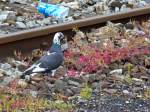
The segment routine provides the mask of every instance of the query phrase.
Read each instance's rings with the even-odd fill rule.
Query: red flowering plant
[[[85,37],[87,36],[79,31],[81,33],[76,34],[71,43],[68,51],[66,52],[65,53],[65,63],[67,63],[68,75],[71,76],[80,76],[78,75],[82,72],[87,73],[93,73],[97,71],[103,67],[107,67],[109,64],[129,58],[140,55],[150,55],[150,41],[148,37],[144,35],[139,35],[137,32],[135,35],[134,31],[130,34],[121,32],[122,35],[118,36],[119,34],[115,36],[116,35],[113,35],[113,39],[110,38],[111,35],[108,35],[108,39],[106,34],[105,37],[106,38],[101,38],[100,41],[102,42],[100,46],[97,46],[97,43],[90,42],[88,41],[90,37]]]

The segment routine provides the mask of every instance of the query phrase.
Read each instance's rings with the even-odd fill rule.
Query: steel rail
[[[147,6],[143,8],[139,8],[131,10],[127,12],[120,12],[108,15],[101,15],[88,18],[76,20],[72,22],[64,23],[55,25],[51,25],[49,26],[36,28],[27,30],[21,31],[14,33],[4,35],[0,36],[0,44],[2,44],[19,40],[27,39],[36,37],[38,36],[47,35],[51,33],[53,33],[58,31],[62,31],[72,29],[74,27],[83,27],[87,26],[92,25],[103,23],[107,21],[112,21],[126,18],[130,18],[136,16],[147,14],[150,14],[150,5],[148,6]]]

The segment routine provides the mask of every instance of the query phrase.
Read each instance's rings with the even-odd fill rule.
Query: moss
[[[90,99],[92,95],[92,89],[90,87],[89,88],[87,84],[84,89],[83,87],[80,92],[80,97],[84,99]]]

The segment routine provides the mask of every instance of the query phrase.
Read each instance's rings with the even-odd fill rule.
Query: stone
[[[145,60],[145,66],[150,66],[150,57],[147,57]]]
[[[121,69],[114,69],[116,70],[112,70],[109,74],[122,74],[123,72],[123,70]]]
[[[5,70],[1,69],[0,70],[0,74],[4,74],[5,72]]]
[[[138,87],[133,87],[133,92],[136,93],[141,92],[143,89],[144,88]]]
[[[27,4],[28,1],[31,1],[29,0],[10,0],[10,3],[18,3],[23,4]]]
[[[116,7],[121,8],[122,4],[123,5],[120,0],[111,0],[108,5],[109,7],[114,8]]]
[[[0,85],[5,86],[6,86],[16,78],[12,77],[4,77],[3,81],[0,83]]]
[[[34,28],[39,26],[39,24],[38,24],[34,21],[30,21],[26,23],[27,28]]]
[[[93,83],[91,84],[93,85],[91,85],[93,89],[101,90],[99,89],[101,88],[100,83],[96,82],[95,82]]]
[[[117,91],[117,89],[104,89],[103,91],[110,94],[115,94]]]
[[[134,25],[130,22],[129,22],[125,24],[125,28],[128,29],[132,29],[130,30],[134,29]]]
[[[0,12],[0,22],[4,22],[7,18],[8,17],[8,13],[4,13]]]
[[[121,6],[120,11],[124,12],[127,11],[128,11],[128,9],[126,5],[125,4]]]
[[[79,94],[80,92],[80,88],[78,87],[70,86],[70,88],[74,94]]]
[[[74,1],[72,2],[64,3],[63,1],[62,5],[63,5],[73,9],[76,10],[80,8],[79,6],[79,2],[78,1]]]
[[[126,96],[127,95],[130,93],[128,90],[123,90],[123,92]]]
[[[147,5],[149,5],[145,2],[147,1],[141,0],[140,0],[138,4],[138,7],[143,7]]]
[[[31,89],[30,93],[32,96],[32,97],[36,98],[38,94],[38,92],[36,91],[32,91]]]
[[[49,25],[51,24],[51,17],[47,17],[49,18],[45,18],[41,21],[38,21],[36,22],[42,26]]]
[[[79,82],[71,80],[68,80],[68,84],[71,85],[78,87],[80,84]]]
[[[103,4],[105,3],[101,2],[99,2],[95,4],[95,6],[96,12],[100,14],[101,13],[103,13],[103,11],[108,10],[108,7]]]
[[[73,96],[74,94],[74,92],[70,89],[66,89],[65,94],[67,96]]]
[[[69,22],[74,21],[73,17],[72,16],[64,18],[63,22]]]
[[[88,81],[91,82],[99,81],[100,78],[99,75],[95,74],[89,74],[89,78]]]
[[[132,78],[133,81],[138,82],[143,82],[143,80],[141,79],[136,78]]]
[[[16,26],[17,28],[26,29],[27,28],[25,24],[22,22],[16,22]]]
[[[58,92],[63,93],[66,88],[67,85],[66,82],[65,82],[62,80],[56,80],[55,84],[54,85],[54,89]]]
[[[77,12],[78,13],[74,13],[73,16],[74,19],[78,19],[81,18],[81,13]]]
[[[114,80],[123,81],[124,81],[125,77],[124,75],[114,74],[111,75],[111,76]]]
[[[39,82],[43,80],[44,79],[40,76],[43,74],[38,74],[36,75],[31,77],[31,80],[37,82]]]
[[[12,66],[10,64],[6,63],[2,64],[1,62],[0,67],[1,69],[6,70],[11,68]]]
[[[18,16],[16,19],[17,22],[25,22],[25,18],[22,16]]]
[[[22,88],[26,88],[28,84],[27,83],[25,80],[21,79],[18,81],[18,86]]]
[[[8,33],[5,31],[0,30],[0,35],[3,35]]]

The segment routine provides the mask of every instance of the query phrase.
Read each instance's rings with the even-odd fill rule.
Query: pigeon
[[[55,72],[60,66],[63,63],[64,59],[63,52],[61,48],[61,41],[64,37],[63,33],[59,32],[57,32],[54,36],[52,46],[48,49],[47,53],[43,56],[30,67],[24,71],[22,76],[20,77],[23,79],[27,79],[25,78],[29,79],[29,77],[36,75],[38,73],[51,73],[52,76],[54,76]]]

